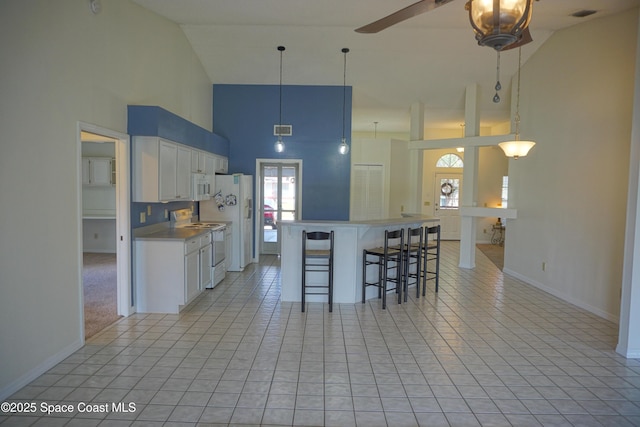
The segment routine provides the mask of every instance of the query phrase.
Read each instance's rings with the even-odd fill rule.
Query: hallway
[[[298,303],[280,303],[278,258],[268,255],[242,273],[229,273],[221,284],[205,294],[180,315],[135,314],[116,323],[88,341],[86,346],[12,396],[10,401],[49,402],[135,403],[135,412],[28,414],[11,417],[0,413],[0,426],[51,425],[79,426],[212,425],[455,426],[640,426],[640,360],[626,360],[614,352],[618,326],[501,273],[479,250],[476,256],[477,268],[469,270],[458,269],[458,242],[443,242],[440,290],[436,296],[432,287],[427,296],[401,305],[391,304],[383,311],[378,300],[370,300],[365,304],[336,304],[331,314],[325,305],[313,302],[303,314]]]

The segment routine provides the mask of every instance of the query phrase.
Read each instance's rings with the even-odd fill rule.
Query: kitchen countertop
[[[349,227],[370,227],[394,225],[400,225],[411,224],[422,221],[426,223],[429,222],[437,222],[440,220],[435,217],[416,214],[395,218],[390,218],[374,220],[339,221],[325,220],[304,220],[280,221],[277,225],[286,226],[326,226]]]
[[[227,226],[226,222],[220,221],[223,227],[215,228],[187,228],[183,227],[175,228],[170,227],[168,222],[153,225],[134,229],[134,240],[140,241],[147,240],[185,241],[191,238],[208,233]]]

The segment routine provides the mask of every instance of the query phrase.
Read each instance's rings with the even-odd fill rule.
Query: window
[[[446,154],[441,157],[436,163],[436,167],[445,168],[463,168],[463,161],[458,155],[450,153],[451,154]]]
[[[502,193],[501,197],[502,203],[502,208],[507,208],[508,206],[508,176],[503,176],[502,181]]]

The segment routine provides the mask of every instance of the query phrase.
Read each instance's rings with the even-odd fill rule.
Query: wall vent
[[[274,125],[274,136],[292,136],[292,125]]]

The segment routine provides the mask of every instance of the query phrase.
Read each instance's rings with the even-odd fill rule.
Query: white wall
[[[92,15],[87,1],[67,0],[4,0],[0,17],[0,54],[4,58],[0,73],[0,127],[2,131],[0,163],[0,216],[5,220],[0,223],[0,360],[0,398],[15,390],[67,355],[82,344],[81,265],[80,207],[78,203],[80,155],[77,142],[77,122],[82,121],[126,134],[127,104],[158,105],[210,130],[212,123],[212,86],[180,28],[126,0],[104,0],[102,14]]]
[[[510,222],[506,243],[505,270],[535,285],[606,318],[617,321],[619,316],[627,188],[638,14],[626,12],[615,16],[598,19],[557,32],[527,61],[522,70],[521,110],[523,139],[532,139],[538,142],[526,158],[510,162],[510,207],[518,209],[518,219]]]

